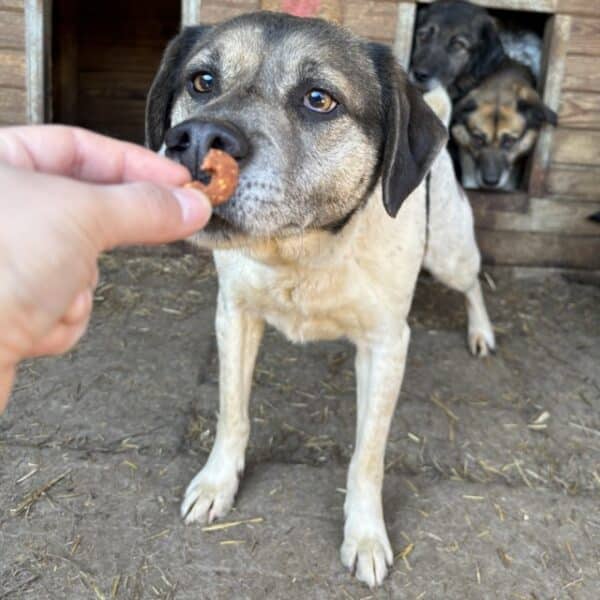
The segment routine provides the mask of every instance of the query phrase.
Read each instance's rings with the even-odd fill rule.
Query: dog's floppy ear
[[[373,59],[380,79],[382,94],[382,128],[384,139],[382,165],[383,203],[389,215],[395,217],[404,201],[423,180],[437,155],[447,141],[447,130],[425,101],[422,95],[407,79],[401,68],[397,63],[390,50],[377,47]]]
[[[453,121],[456,123],[464,123],[468,115],[473,112],[477,109],[477,101],[471,97],[467,97],[462,100],[456,104],[453,113]]]
[[[558,123],[558,114],[543,103],[536,91],[525,88],[520,93],[517,108],[525,117],[530,128],[539,129],[546,123],[556,126]]]
[[[163,55],[162,60],[147,97],[145,130],[147,147],[157,152],[161,146],[166,132],[170,126],[170,114],[174,97],[181,75],[180,71],[193,47],[212,28],[208,26],[191,26],[183,29],[168,45]]]
[[[470,75],[477,81],[479,81],[496,71],[501,62],[506,59],[506,55],[498,31],[496,23],[487,13],[475,21],[480,23],[479,36],[479,40],[472,52]]]

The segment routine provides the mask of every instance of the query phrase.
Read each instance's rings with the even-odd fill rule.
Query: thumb
[[[211,217],[211,206],[205,195],[196,190],[180,188],[172,189],[145,182],[101,187],[102,193],[100,199],[96,198],[90,207],[93,212],[94,234],[101,249],[106,250],[119,245],[152,244],[166,243],[185,238],[203,228]]]

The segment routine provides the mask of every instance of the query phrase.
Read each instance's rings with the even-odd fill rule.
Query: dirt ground
[[[397,560],[383,587],[375,592],[355,582],[339,563],[346,464],[351,454],[355,420],[353,349],[345,342],[293,346],[268,329],[259,357],[252,400],[252,430],[247,471],[228,527],[210,531],[183,525],[177,512],[184,488],[205,460],[214,436],[217,402],[216,344],[213,329],[216,281],[210,257],[189,254],[175,246],[150,253],[125,252],[104,257],[93,322],[83,342],[66,357],[24,363],[8,412],[0,418],[0,599],[313,599],[405,598],[410,599],[596,599],[600,597],[600,288],[597,283],[555,275],[545,278],[492,269],[495,290],[483,283],[499,346],[496,356],[475,360],[466,351],[463,299],[424,276],[418,287],[411,320],[413,334],[405,381],[389,440],[384,498],[387,526]]]

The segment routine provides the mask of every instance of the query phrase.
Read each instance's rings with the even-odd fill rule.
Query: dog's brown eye
[[[193,87],[195,91],[200,93],[204,93],[212,91],[214,84],[214,76],[208,72],[203,72],[198,73],[193,77],[192,82]]]
[[[421,29],[417,31],[417,37],[419,41],[424,42],[428,40],[432,37],[433,31],[434,31],[432,27],[428,27],[428,28]]]
[[[518,139],[514,136],[510,135],[503,135],[501,144],[503,149],[508,150],[512,149],[516,143]]]
[[[474,147],[479,148],[483,147],[486,143],[486,139],[484,134],[477,132],[475,132],[471,134],[472,143]]]
[[[338,106],[338,102],[326,91],[318,89],[312,89],[304,97],[304,106],[313,111],[323,113],[330,113]]]

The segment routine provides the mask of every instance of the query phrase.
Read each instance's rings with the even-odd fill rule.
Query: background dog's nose
[[[431,76],[430,72],[424,68],[414,68],[413,71],[413,75],[415,79],[418,83],[426,83],[430,80]]]
[[[201,164],[205,156],[211,148],[222,150],[239,160],[245,158],[249,151],[249,145],[245,136],[237,127],[230,123],[205,121],[194,119],[183,122],[167,131],[165,136],[166,156],[181,163],[189,169],[194,179],[198,178]]]
[[[494,187],[498,185],[500,181],[500,172],[483,172],[482,177],[483,183],[487,186]]]

